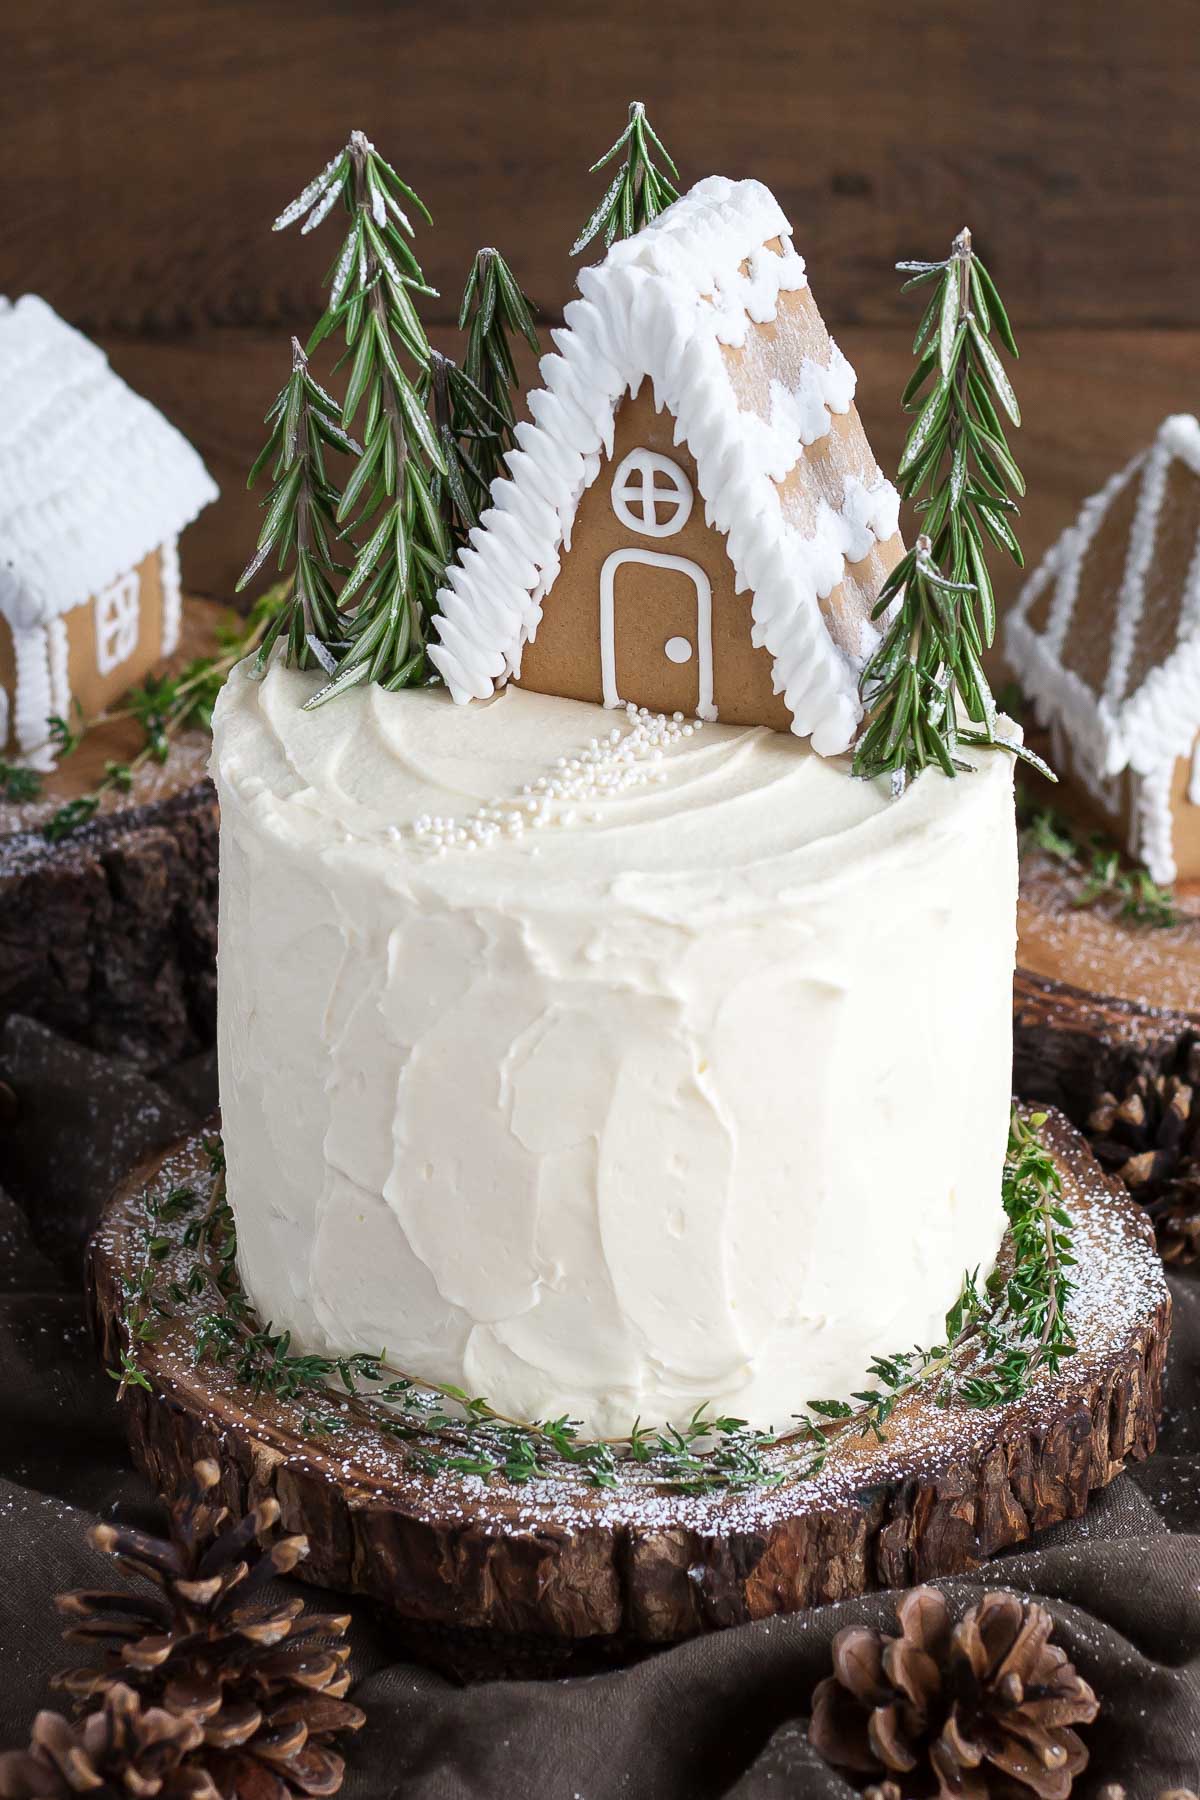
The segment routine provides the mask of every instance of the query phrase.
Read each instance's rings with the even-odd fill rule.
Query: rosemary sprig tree
[[[454,548],[458,548],[489,504],[491,482],[507,473],[503,457],[515,444],[516,418],[512,395],[519,382],[509,334],[520,334],[535,353],[540,349],[530,305],[500,253],[491,247],[477,251],[465,288],[458,319],[459,329],[468,332],[463,367],[432,350],[428,379],[424,389],[447,470],[439,490],[440,509]]]
[[[481,447],[478,459],[488,482],[505,472],[503,454],[514,447],[516,421],[513,396],[520,384],[511,341],[520,335],[536,357],[541,352],[531,304],[519,286],[504,258],[492,247],[478,250],[463,293],[458,319],[459,329],[468,332],[464,368],[466,375],[483,396],[491,412],[493,432],[487,447]]]
[[[1020,425],[1018,402],[991,335],[1014,357],[1018,351],[1002,301],[964,227],[944,262],[899,264],[911,276],[905,287],[935,285],[913,344],[918,361],[901,403],[915,415],[899,466],[903,499],[914,502],[923,526],[914,546],[898,563],[881,590],[873,617],[892,614],[882,641],[863,671],[863,692],[870,717],[855,754],[854,773],[867,777],[889,773],[897,789],[934,761],[949,775],[971,767],[957,756],[958,745],[1002,746],[1049,773],[1031,751],[996,736],[996,707],[981,661],[995,634],[995,605],[984,543],[1004,549],[1020,567],[1024,559],[1012,525],[1025,484],[1009,447],[1001,415]]]
[[[343,331],[349,369],[341,422],[348,432],[361,408],[363,452],[346,486],[336,516],[343,527],[365,537],[340,594],[342,610],[356,602],[344,620],[344,646],[334,678],[306,703],[311,707],[366,679],[394,689],[420,682],[427,674],[425,647],[434,598],[451,550],[434,488],[447,469],[419,391],[428,374],[431,351],[412,296],[431,294],[409,241],[414,235],[406,203],[430,221],[422,201],[359,131],[274,223],[282,230],[304,217],[303,231],[314,229],[340,201],[351,220],[329,275],[329,303],[309,342],[309,354],[330,333]]]
[[[342,629],[335,583],[342,570],[330,548],[337,538],[336,516],[341,497],[326,473],[325,457],[328,447],[355,456],[359,448],[343,429],[337,403],[309,374],[306,354],[297,339],[292,339],[292,373],[267,414],[268,439],[250,472],[247,485],[252,487],[265,466],[272,464],[272,486],[256,551],[236,586],[239,593],[273,553],[281,575],[294,563],[290,600],[278,610],[263,637],[253,667],[260,676],[276,643],[283,642],[285,661],[301,669],[318,666],[333,675]]]
[[[464,370],[505,424],[506,447],[511,447],[515,418],[513,395],[519,384],[510,338],[521,335],[536,356],[540,351],[532,305],[519,286],[503,256],[495,249],[487,246],[477,252],[465,286],[458,317],[459,328],[468,334]]]
[[[602,231],[606,248],[618,237],[632,236],[680,196],[673,183],[680,175],[671,156],[651,126],[642,101],[631,102],[627,125],[618,139],[588,172],[595,173],[609,165],[624,150],[625,158],[608,189],[572,247],[571,255],[579,254]],[[667,172],[654,163],[654,150],[662,157]]]
[[[487,504],[490,481],[503,470],[497,445],[501,420],[469,375],[451,359],[431,349],[429,369],[419,391],[430,409],[446,474],[434,476],[433,493],[452,549],[461,547]]]

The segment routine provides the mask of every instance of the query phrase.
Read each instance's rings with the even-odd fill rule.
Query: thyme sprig
[[[279,231],[304,218],[303,232],[314,230],[340,202],[351,221],[328,275],[329,304],[309,339],[308,355],[333,332],[344,333],[347,374],[341,421],[347,434],[362,411],[362,450],[337,507],[337,523],[357,541],[357,553],[340,592],[341,619],[333,678],[305,703],[312,708],[366,679],[394,690],[426,679],[426,639],[436,592],[450,555],[450,543],[437,499],[436,482],[447,478],[446,462],[422,399],[421,386],[428,374],[431,350],[413,295],[433,296],[410,244],[415,232],[405,207],[432,221],[422,201],[360,131],[354,131],[345,147],[274,222]]]
[[[958,755],[959,745],[1002,747],[1047,772],[1043,763],[1014,740],[997,736],[997,709],[981,660],[994,638],[996,613],[985,546],[1001,547],[1020,566],[1024,559],[1012,525],[1026,485],[1009,447],[1001,415],[1020,425],[1018,402],[991,335],[1014,357],[1018,350],[1001,300],[964,227],[944,262],[898,264],[911,277],[904,287],[935,286],[913,343],[918,362],[902,398],[904,409],[915,414],[899,465],[903,499],[914,502],[922,526],[916,544],[897,564],[882,587],[872,618],[887,618],[883,639],[862,670],[862,694],[870,720],[855,751],[854,773],[866,778],[888,774],[896,791],[933,762],[951,777],[972,767]]]
[[[345,566],[333,555],[340,495],[326,472],[326,451],[331,448],[351,457],[360,454],[359,447],[342,427],[338,404],[309,373],[307,355],[293,336],[291,374],[265,417],[269,430],[266,443],[248,474],[247,486],[252,488],[263,469],[271,464],[271,488],[255,553],[238,582],[236,592],[241,592],[273,553],[281,575],[292,566],[290,595],[263,636],[254,661],[254,672],[260,676],[276,643],[282,639],[287,663],[304,670],[318,666],[332,675],[342,631],[335,582]]]
[[[1051,807],[1021,808],[1022,830],[1027,842],[1052,858],[1070,866],[1080,877],[1071,904],[1078,909],[1105,903],[1116,905],[1120,918],[1151,929],[1166,929],[1181,924],[1181,915],[1173,891],[1156,883],[1144,867],[1128,868],[1119,851],[1099,831],[1090,833],[1086,842],[1081,842],[1071,822]]]
[[[606,249],[617,237],[627,238],[649,223],[679,196],[673,182],[679,178],[679,170],[651,126],[643,102],[631,102],[626,127],[611,148],[591,166],[590,174],[605,168],[624,150],[625,160],[569,252],[576,256],[602,232]],[[667,172],[655,165],[654,150],[662,157]]]
[[[39,771],[29,766],[0,759],[0,792],[5,800],[15,803],[22,803],[37,799],[42,791],[42,778]]]
[[[1076,1341],[1066,1308],[1074,1284],[1068,1271],[1076,1265],[1070,1218],[1063,1205],[1061,1176],[1039,1133],[1047,1115],[1035,1112],[1026,1119],[1014,1110],[1002,1192],[1014,1248],[1013,1265],[1007,1276],[997,1273],[988,1281],[988,1307],[969,1295],[968,1306],[974,1305],[981,1352],[979,1363],[957,1381],[956,1393],[971,1406],[988,1407],[1017,1399],[1027,1391],[1033,1370],[1043,1367],[1056,1374],[1063,1360],[1075,1353]]]
[[[107,760],[102,778],[90,790],[64,803],[41,826],[46,840],[59,843],[95,818],[109,792],[129,792],[138,769],[152,762],[166,763],[173,738],[187,728],[210,729],[217,697],[233,665],[256,652],[288,606],[291,583],[283,582],[263,593],[246,616],[218,629],[218,654],[191,660],[175,674],[152,675],[128,692],[119,705],[86,720],[77,705],[69,716],[53,716],[49,721],[52,742],[59,762],[74,753],[92,729],[125,719],[135,720],[144,738],[139,750],[128,761]]]
[[[814,1400],[790,1429],[777,1435],[701,1405],[684,1424],[652,1429],[636,1424],[627,1439],[588,1439],[569,1418],[533,1421],[516,1420],[456,1386],[416,1379],[388,1365],[385,1352],[338,1355],[292,1351],[290,1335],[258,1320],[238,1283],[236,1226],[224,1189],[224,1159],[219,1140],[205,1145],[214,1181],[205,1207],[193,1187],[177,1186],[148,1200],[141,1264],[126,1288],[125,1345],[114,1375],[122,1395],[131,1385],[148,1386],[137,1348],[155,1340],[173,1308],[208,1299],[197,1320],[196,1358],[226,1368],[239,1386],[299,1407],[301,1432],[318,1438],[338,1428],[348,1414],[404,1446],[404,1452],[422,1472],[497,1478],[518,1485],[573,1467],[590,1484],[607,1490],[631,1482],[688,1495],[762,1489],[813,1478],[841,1435],[886,1437],[888,1423],[903,1398],[923,1386],[943,1405],[993,1406],[1019,1397],[1040,1365],[1056,1368],[1075,1346],[1066,1311],[1074,1253],[1057,1170],[1041,1139],[1042,1113],[1025,1120],[1014,1112],[1002,1193],[1015,1248],[1011,1269],[982,1288],[969,1276],[947,1318],[945,1343],[872,1359],[869,1385],[849,1400]],[[173,1242],[164,1227],[186,1217],[181,1246],[190,1263],[164,1280]]]

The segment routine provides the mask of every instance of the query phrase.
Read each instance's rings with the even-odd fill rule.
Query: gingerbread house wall
[[[1170,797],[1173,848],[1177,871],[1176,882],[1188,884],[1200,884],[1200,805],[1194,797],[1193,768],[1200,751],[1200,736],[1194,741],[1191,755],[1176,760],[1171,774]]]
[[[1051,762],[1062,783],[1055,802],[1086,829],[1100,828],[1134,860],[1144,863],[1150,854],[1146,816],[1165,802],[1169,808],[1171,847],[1176,869],[1175,883],[1200,884],[1200,805],[1192,798],[1194,760],[1200,752],[1200,737],[1195,741],[1191,754],[1175,759],[1165,784],[1161,775],[1142,776],[1129,767],[1114,777],[1099,777],[1062,727],[1051,730]]]
[[[649,380],[616,411],[613,451],[580,501],[558,578],[547,596],[535,636],[523,650],[519,681],[531,689],[599,702],[605,699],[605,654],[600,616],[604,565],[618,552],[622,559],[611,568],[613,625],[608,695],[666,712],[707,713],[701,669],[701,613],[711,605],[711,702],[720,720],[791,730],[791,714],[775,687],[773,658],[750,643],[752,595],[735,593],[735,577],[722,534],[706,524],[695,462],[685,445],[674,443],[675,420],[668,411],[656,412]],[[767,419],[781,392],[810,411],[812,436],[802,457],[777,488],[783,518],[807,541],[817,531],[823,507],[839,513],[846,503],[848,477],[871,489],[880,476],[852,399],[854,376],[833,345],[807,286],[781,292],[774,319],[754,327],[743,345],[723,349],[733,405]],[[692,492],[691,513],[681,528],[666,535],[643,534],[618,517],[613,498],[614,478],[625,458],[640,448],[665,458],[681,472]],[[883,581],[904,551],[899,532],[844,569],[843,579],[819,603],[833,641],[852,658],[864,654],[864,629]],[[843,387],[842,410],[821,411],[812,394],[814,370],[826,371],[832,391]],[[666,646],[691,649],[686,661],[676,662],[667,654]],[[704,581],[677,566],[679,559],[702,570]],[[776,238],[766,248],[782,251]]]
[[[42,629],[66,638],[66,691],[52,694],[51,713],[66,699],[78,703],[84,717],[91,718],[116,701],[155,666],[172,647],[163,559],[174,557],[174,547],[170,543],[149,554],[130,574],[137,582],[135,633],[127,650],[106,673],[101,673],[96,597],[91,597]],[[9,621],[0,619],[0,686],[8,697],[8,728],[5,749],[9,754],[21,748],[17,729],[22,697],[17,692],[17,656]],[[61,648],[55,646],[51,653],[51,668],[61,663]],[[118,588],[129,576],[112,585]]]
[[[751,644],[751,597],[735,593],[734,575],[721,534],[706,524],[694,460],[684,446],[674,445],[672,416],[656,412],[649,384],[621,404],[615,422],[613,451],[580,502],[559,576],[546,598],[536,637],[523,649],[519,684],[539,691],[603,703],[604,679],[600,600],[604,564],[618,551],[630,557],[612,570],[614,660],[617,691],[621,701],[695,717],[701,702],[699,626],[704,586],[685,570],[642,559],[668,555],[700,569],[711,591],[712,694],[718,717],[728,723],[768,723],[781,730],[790,729],[790,714],[772,687],[772,658]],[[682,528],[667,536],[647,536],[622,523],[613,508],[613,478],[626,456],[643,448],[667,459],[681,471],[693,494],[690,513]],[[673,639],[688,643],[688,661],[672,661],[665,648]]]

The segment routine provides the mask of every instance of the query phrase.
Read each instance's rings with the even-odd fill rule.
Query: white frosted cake
[[[875,463],[853,403],[854,373],[825,331],[783,213],[765,187],[712,177],[584,273],[485,510],[445,575],[428,653],[447,685],[392,692],[365,684],[306,712],[319,680],[274,660],[261,682],[238,670],[216,710],[214,768],[222,806],[219,1027],[224,1136],[244,1284],[260,1314],[310,1349],[379,1352],[407,1375],[468,1390],[516,1420],[568,1415],[605,1436],[688,1417],[701,1405],[782,1430],[811,1398],[845,1398],[863,1385],[870,1356],[937,1340],[966,1270],[989,1270],[1002,1237],[1001,1179],[1008,1127],[1017,867],[1011,761],[994,753],[959,780],[927,769],[897,801],[886,780],[854,780],[847,753],[863,718],[862,669],[880,641],[876,596],[902,556],[896,492]]]
[[[692,733],[509,687],[489,704],[456,708],[445,691],[358,691],[313,713],[300,710],[316,681],[276,665],[261,684],[235,672],[217,713],[215,759],[222,819],[219,1018],[224,1132],[244,1282],[259,1311],[308,1347],[379,1351],[408,1373],[462,1386],[515,1417],[572,1416],[605,1435],[690,1414],[701,1402],[782,1428],[805,1400],[861,1388],[869,1355],[936,1339],[965,1269],[991,1266],[1001,1235],[1000,1182],[1009,1108],[1016,859],[1010,762],[992,755],[969,780],[924,774],[899,803],[780,732],[709,724]],[[548,778],[566,784],[566,798],[522,795]]]

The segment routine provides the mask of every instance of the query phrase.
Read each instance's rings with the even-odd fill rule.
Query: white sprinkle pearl
[[[411,823],[412,837],[439,858],[451,847],[486,848],[503,838],[523,839],[527,825],[538,831],[548,825],[571,827],[581,815],[592,824],[603,821],[596,801],[667,779],[663,753],[701,729],[701,721],[684,722],[684,714],[651,714],[648,708],[630,705],[624,710],[629,729],[611,728],[603,740],[593,738],[579,756],[555,758],[552,772],[524,785],[515,799],[485,804],[463,822],[423,813]],[[401,835],[396,827],[389,827],[390,836]]]

